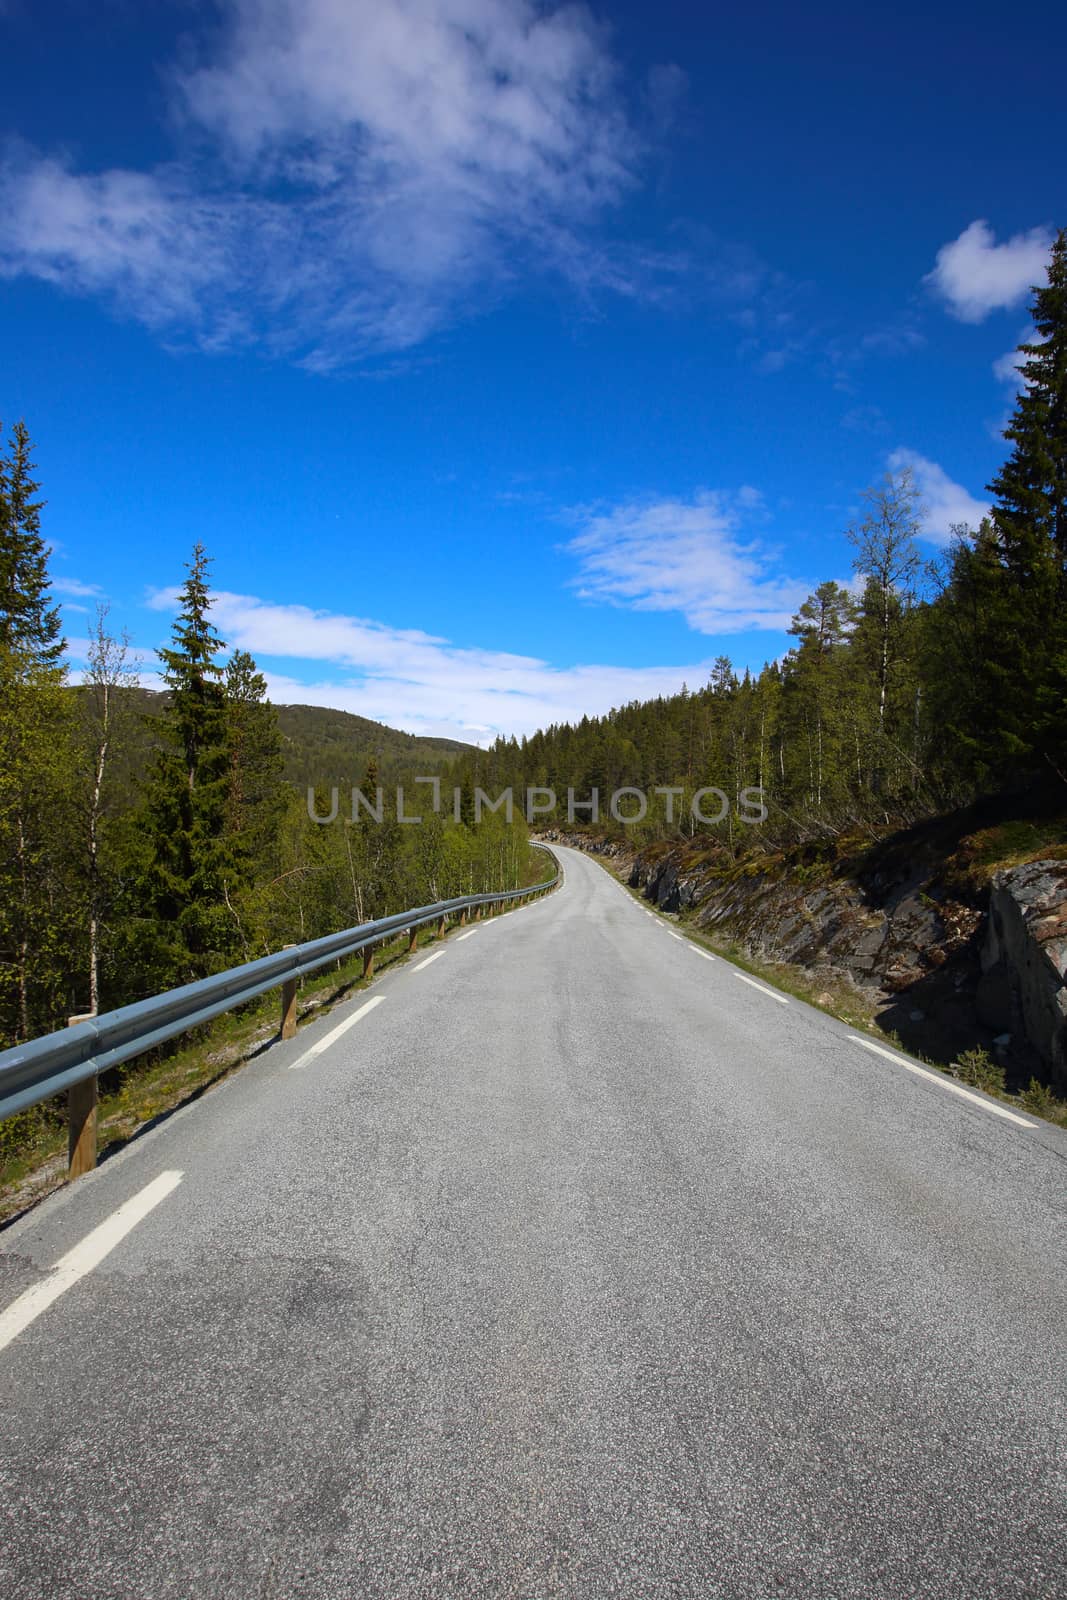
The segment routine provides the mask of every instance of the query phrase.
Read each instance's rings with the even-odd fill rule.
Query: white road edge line
[[[680,935],[668,929],[671,937],[681,942],[685,942]]]
[[[473,936],[480,930],[477,928],[473,928],[458,936],[455,942],[460,942]]]
[[[689,946],[693,953],[709,961],[714,961],[716,958],[707,952],[690,943]]]
[[[742,973],[735,970],[734,976],[784,1005],[788,1005],[787,999],[773,990]]]
[[[419,963],[413,968],[413,972],[418,972],[422,970],[430,964],[445,955],[445,950],[439,950],[429,956]]]
[[[127,1234],[182,1182],[183,1172],[173,1170],[164,1172],[125,1203],[58,1261],[48,1275],[23,1293],[0,1316],[0,1350],[5,1348],[63,1293],[99,1265]]]
[[[384,1001],[386,995],[378,995],[365,1002],[356,1012],[346,1018],[313,1044],[309,1048],[298,1060],[290,1064],[289,1070],[297,1070],[306,1066],[313,1059],[324,1051],[365,1015]]]
[[[966,1099],[988,1112],[1023,1127],[1032,1129],[1038,1124],[988,1100],[942,1075],[924,1068],[860,1036],[847,1035],[851,1041],[934,1083],[939,1087]]]

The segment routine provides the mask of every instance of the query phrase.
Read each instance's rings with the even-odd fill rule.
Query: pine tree
[[[1050,763],[1067,783],[1067,230],[1061,230],[1052,248],[1046,285],[1035,288],[1031,315],[1041,341],[1021,345],[1023,386],[1005,436],[1015,449],[989,488],[995,499],[993,515],[1012,630],[1000,656],[1005,691],[992,707],[995,734],[1008,756],[1030,765]]]
[[[936,573],[941,589],[923,617],[922,678],[926,688],[927,718],[935,737],[934,757],[938,792],[950,803],[996,783],[1006,757],[1003,739],[991,738],[991,708],[1003,705],[1009,692],[1010,656],[1007,646],[1014,632],[996,531],[990,518],[984,518],[976,532],[961,524],[954,531],[956,540]]]
[[[40,530],[40,510],[29,436],[22,422],[13,429],[11,455],[0,459],[0,1029],[7,1040],[24,1039],[57,1024],[61,1009],[71,931],[63,879],[64,851],[68,832],[69,726],[62,690],[64,675],[59,615],[50,597],[47,548]]]
[[[156,985],[186,981],[224,966],[239,955],[244,938],[234,898],[246,879],[230,827],[231,753],[223,673],[217,657],[225,648],[210,619],[211,599],[207,583],[208,556],[199,542],[194,549],[170,646],[159,651],[167,693],[166,707],[156,723],[160,744],[146,787],[143,827],[143,894],[149,917],[146,982]]]
[[[800,642],[788,659],[785,714],[794,745],[802,745],[807,804],[821,812],[828,798],[829,780],[841,774],[836,752],[843,732],[841,725],[840,656],[856,621],[857,608],[850,594],[834,581],[824,582],[804,601],[788,629]]]
[[[226,668],[224,692],[229,763],[227,807],[229,832],[244,856],[251,872],[271,849],[283,799],[280,786],[282,766],[281,739],[276,712],[266,697],[267,684],[250,653],[238,650],[232,654]]]
[[[0,459],[0,650],[9,655],[23,653],[36,670],[59,668],[63,651],[58,608],[51,604],[48,569],[48,550],[40,531],[40,513],[44,503],[35,498],[40,487],[33,477],[32,444],[22,420],[13,427],[11,455],[7,460]]]

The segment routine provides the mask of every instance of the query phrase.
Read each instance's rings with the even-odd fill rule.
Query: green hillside
[[[275,708],[282,742],[283,780],[303,790],[310,784],[329,785],[363,780],[369,761],[376,761],[381,782],[386,786],[407,773],[433,773],[476,748],[459,741],[414,735],[341,710],[307,705],[283,705]],[[123,742],[127,780],[143,770],[154,743],[151,719],[161,713],[167,701],[166,694],[136,687],[125,692],[128,738]],[[77,698],[84,694],[79,687],[67,691]]]
[[[417,769],[432,772],[475,747],[455,740],[413,735],[341,710],[305,705],[284,705],[276,707],[283,743],[284,777],[300,786],[362,778],[369,758],[374,757],[384,782],[396,771]]]

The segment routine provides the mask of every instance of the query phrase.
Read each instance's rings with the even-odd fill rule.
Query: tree
[[[855,550],[854,570],[866,580],[855,637],[855,655],[873,680],[875,694],[873,722],[873,759],[868,779],[872,793],[882,794],[886,788],[891,742],[899,754],[895,740],[904,700],[902,670],[906,660],[909,616],[915,597],[915,587],[921,563],[914,539],[919,530],[919,497],[911,472],[907,469],[898,475],[888,474],[880,484],[863,492],[870,510],[858,528],[849,529],[847,535]],[[869,730],[857,728],[857,739],[862,739]]]
[[[789,661],[787,715],[802,732],[807,754],[807,801],[819,811],[823,809],[830,746],[836,747],[838,734],[839,662],[843,647],[855,625],[857,608],[850,594],[834,581],[824,582],[804,601],[788,631],[800,640]]]
[[[157,985],[190,980],[225,965],[242,943],[242,930],[232,897],[245,880],[231,828],[232,761],[223,673],[217,657],[225,647],[210,619],[211,599],[207,584],[208,555],[199,543],[194,548],[170,647],[159,650],[167,692],[164,712],[155,722],[160,744],[146,787],[143,827],[143,896],[149,923],[150,982]]]
[[[849,529],[847,536],[856,551],[853,570],[867,582],[862,604],[863,615],[874,627],[877,643],[878,722],[880,731],[885,727],[891,678],[896,661],[896,648],[902,614],[914,598],[914,585],[921,563],[914,540],[919,530],[918,493],[909,468],[898,475],[887,474],[882,483],[863,492],[870,509],[858,528]]]
[[[991,735],[991,710],[1004,702],[1008,685],[1006,642],[1012,637],[1013,622],[1007,610],[1007,596],[996,531],[990,518],[984,518],[976,532],[962,524],[953,528],[953,543],[940,561],[930,565],[938,591],[923,620],[921,679],[927,687],[928,721],[939,737],[935,761],[939,794],[949,802],[963,800],[974,787],[984,788],[996,781],[1006,753],[1003,740]]]
[[[1004,436],[1015,448],[989,487],[995,498],[993,516],[1007,605],[1013,619],[1012,638],[1003,642],[1004,691],[993,707],[995,733],[1010,758],[1049,763],[1067,783],[1067,230],[1060,230],[1051,251],[1047,285],[1035,287],[1031,315],[1040,340],[1021,345],[1023,386]]]
[[[69,747],[59,614],[51,599],[47,548],[40,530],[40,510],[29,436],[21,421],[13,430],[10,456],[0,459],[0,1027],[8,1040],[23,1039],[55,1023],[61,1004],[71,930],[61,868],[68,821]]]
[[[136,676],[128,661],[129,641],[125,632],[117,638],[108,631],[108,606],[100,604],[97,611],[90,638],[76,746],[74,802],[79,834],[76,869],[84,883],[89,1009],[95,1013],[100,1009],[102,948],[109,899],[106,867],[108,827],[114,819],[117,798],[112,778],[116,757],[121,754],[131,717],[128,698]]]
[[[22,656],[38,670],[59,669],[64,648],[58,608],[51,603],[47,547],[40,531],[40,513],[44,503],[35,499],[39,486],[33,476],[32,445],[24,422],[20,421],[13,426],[11,456],[6,460],[0,459],[0,652]]]
[[[227,810],[229,831],[252,869],[271,848],[282,799],[280,785],[282,766],[281,743],[277,714],[266,697],[266,682],[249,652],[235,650],[226,666],[224,695],[229,763]]]

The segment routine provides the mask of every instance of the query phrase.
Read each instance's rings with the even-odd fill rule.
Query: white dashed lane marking
[[[384,1001],[386,995],[378,995],[368,1000],[350,1016],[346,1018],[313,1044],[309,1048],[298,1060],[290,1064],[290,1070],[297,1070],[304,1067],[338,1040],[349,1029],[363,1017]]]
[[[0,1350],[4,1349],[62,1294],[98,1266],[123,1238],[176,1188],[183,1178],[182,1171],[166,1171],[118,1208],[115,1212],[61,1258],[46,1277],[29,1288],[0,1315]]]
[[[750,985],[771,998],[784,1005],[789,1004],[785,997],[735,969],[734,976]]]

